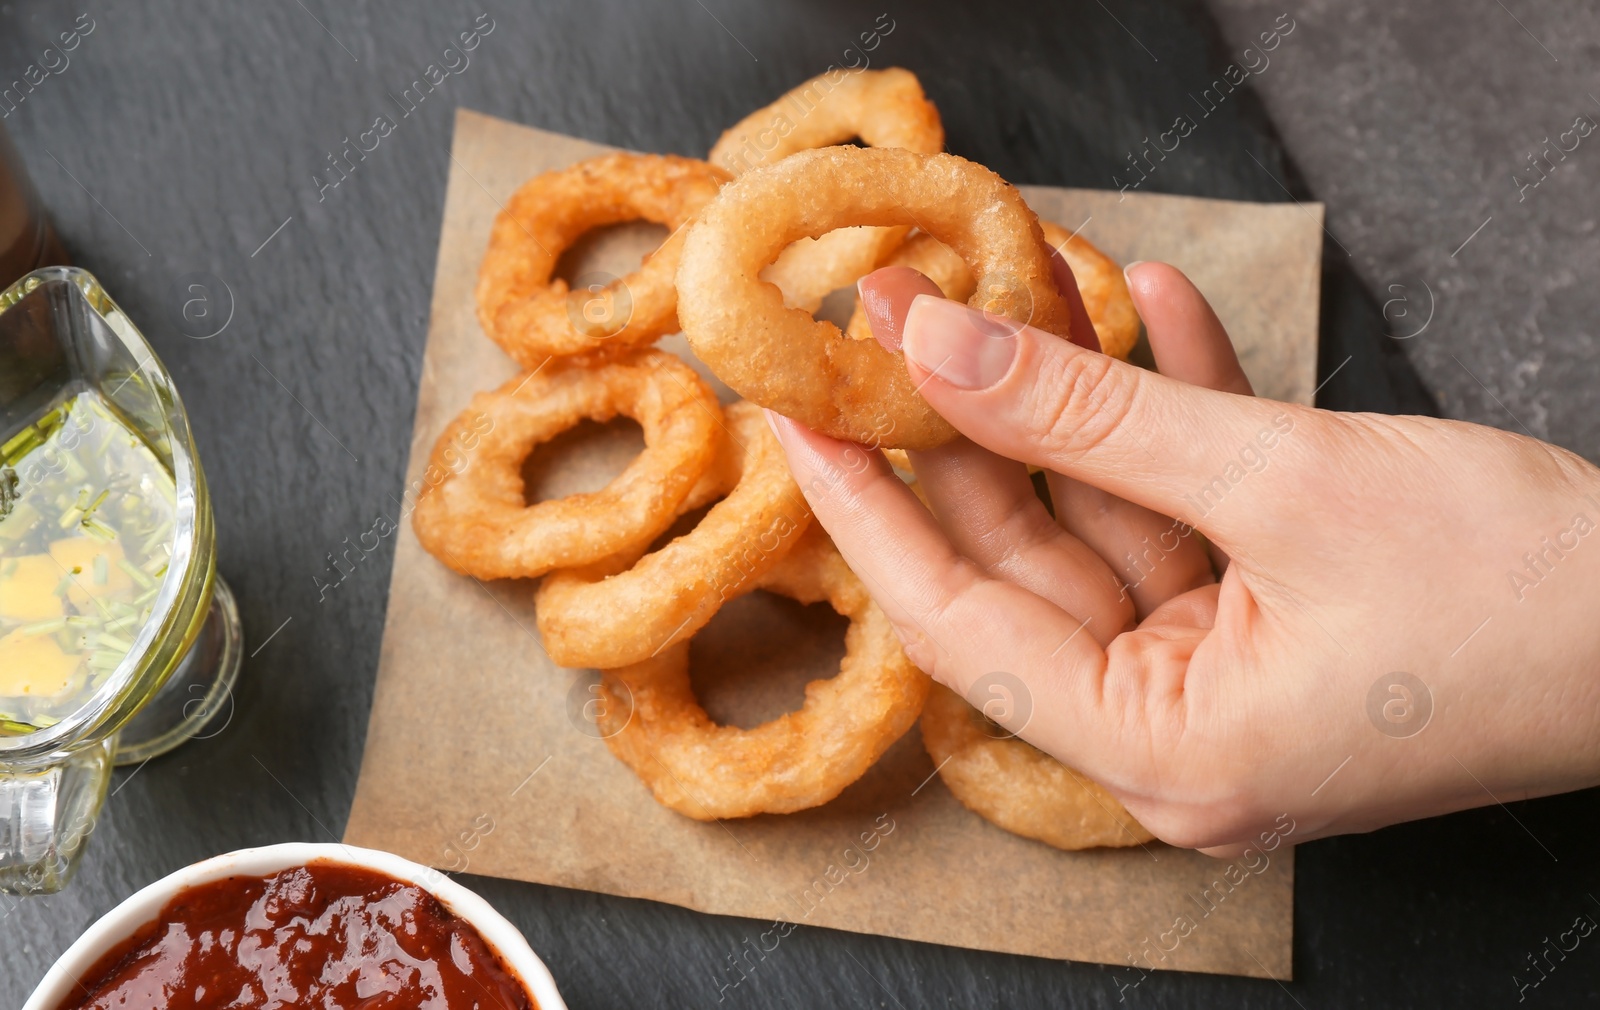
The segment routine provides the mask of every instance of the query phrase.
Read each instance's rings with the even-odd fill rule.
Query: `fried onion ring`
[[[1080,235],[1074,235],[1057,224],[1041,219],[1040,223],[1046,241],[1060,252],[1071,268],[1103,352],[1125,361],[1138,339],[1140,322],[1120,266]],[[956,254],[926,233],[916,233],[887,257],[879,266],[909,266],[933,281],[948,298],[966,302],[975,288],[971,272]],[[859,340],[872,338],[869,322],[859,300],[845,331],[848,337]]]
[[[1063,227],[1048,221],[1041,221],[1046,241],[1060,252],[1072,271],[1086,309],[1104,353],[1125,361],[1137,342],[1140,331],[1140,319],[1134,306],[1122,268],[1084,237],[1070,233]]]
[[[928,100],[915,74],[899,67],[878,70],[834,68],[799,85],[768,106],[751,113],[723,133],[708,155],[708,160],[736,176],[772,164],[800,151],[835,145],[859,138],[865,146],[898,148],[932,154],[944,148],[944,130],[937,108]]]
[[[1124,847],[1151,841],[1154,836],[1136,821],[1108,791],[1020,739],[1006,736],[958,694],[936,684],[927,700],[920,723],[924,746],[944,783],[963,805],[1004,830],[1066,850],[1100,847]]]
[[[806,810],[831,800],[862,775],[915,721],[932,683],[906,657],[886,618],[819,526],[814,524],[786,558],[761,580],[760,587],[805,603],[825,601],[851,621],[846,637],[846,654],[836,677],[809,683],[803,708],[749,730],[715,724],[691,692],[686,641],[640,663],[602,673],[598,726],[610,749],[648,785],[660,803],[694,819],[707,820]]]
[[[417,502],[412,523],[422,545],[451,569],[480,578],[535,577],[553,568],[589,564],[619,552],[641,549],[673,523],[679,506],[712,467],[722,415],[714,393],[688,365],[669,353],[650,349],[596,367],[557,366],[514,378],[496,391],[476,394],[468,408],[441,433],[429,463],[445,476]],[[604,422],[620,414],[634,418],[642,426],[646,448],[627,468],[600,491],[526,505],[520,466],[535,447],[586,418]],[[473,445],[463,460],[457,445]]]
[[[683,226],[712,198],[729,175],[703,161],[675,156],[614,153],[536,176],[516,191],[496,218],[477,284],[478,315],[483,330],[525,369],[537,368],[549,358],[588,353],[612,354],[648,344],[677,330],[674,278],[683,240]],[[570,290],[566,281],[553,277],[560,255],[587,231],[600,226],[641,219],[661,224],[673,231],[665,243],[645,258],[639,270],[598,290]]]
[[[630,565],[633,555],[588,567],[554,572],[542,583],[536,597],[537,624],[549,656],[561,666],[610,669],[642,661],[699,632],[727,599],[739,595],[774,567],[792,548],[811,521],[811,513],[789,470],[784,454],[760,408],[743,400],[724,409],[729,432],[726,442],[732,458],[731,491],[688,533]]]
[[[836,325],[783,305],[781,291],[758,280],[758,271],[794,240],[853,224],[918,225],[958,253],[980,279],[969,303],[992,314],[1066,336],[1071,314],[1052,277],[1049,256],[1037,219],[1015,189],[984,167],[949,154],[922,155],[898,149],[837,147],[803,152],[730,182],[690,228],[678,274],[680,321],[695,352],[719,378],[748,399],[778,411],[834,437],[888,447],[926,449],[941,445],[957,434],[916,392],[899,353],[888,352],[874,341],[848,340]]]
[[[937,109],[926,97],[915,74],[900,68],[876,70],[834,68],[796,87],[765,108],[753,112],[724,133],[708,154],[708,160],[736,176],[776,162],[799,151],[844,143],[858,137],[865,146],[900,148],[930,155],[944,149],[944,129]],[[850,227],[795,242],[761,273],[784,292],[786,305],[814,313],[830,291],[847,286],[866,273],[903,241],[907,228]]]

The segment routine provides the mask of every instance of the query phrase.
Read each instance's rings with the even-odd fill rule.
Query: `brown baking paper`
[[[781,957],[782,921],[1043,957],[1139,965],[1112,974],[1130,986],[1151,968],[1290,978],[1293,869],[1288,844],[1229,863],[1161,844],[1070,854],[1006,833],[964,809],[940,783],[914,729],[836,801],[799,814],[703,824],[659,806],[629,769],[612,757],[584,712],[596,674],[557,668],[545,654],[536,635],[531,582],[484,583],[452,573],[421,550],[403,506],[386,625],[364,762],[345,839],[439,867],[654,900],[755,920],[736,958]],[[1261,395],[1309,403],[1314,378],[1322,208],[1030,187],[1024,193],[1040,214],[1082,232],[1118,260],[1161,259],[1181,266],[1213,301]],[[515,188],[532,175],[609,150],[600,145],[462,111],[457,120],[405,503],[422,487],[431,444],[476,391],[498,386],[515,368],[477,326],[473,288],[493,216]],[[799,705],[807,678],[832,675],[842,654],[842,622],[829,611],[754,594],[727,605],[691,648],[697,691],[717,719],[748,726]],[[643,443],[624,426],[586,426],[540,452],[526,477],[544,497],[601,486]],[[625,273],[658,235],[624,227],[588,244],[578,268]],[[705,965],[709,997],[741,977],[721,962]],[[663,345],[687,356],[681,336]]]

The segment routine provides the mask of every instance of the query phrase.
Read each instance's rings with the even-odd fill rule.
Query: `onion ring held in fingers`
[[[915,74],[900,68],[850,70],[836,67],[795,87],[768,106],[751,113],[724,133],[707,157],[710,162],[738,176],[804,150],[845,143],[857,138],[866,146],[899,148],[929,154],[943,150],[944,130],[937,108],[927,99]],[[765,268],[761,277],[782,289],[787,305],[814,313],[830,291],[849,285],[869,271],[904,239],[906,227],[851,227],[796,241]]]
[[[953,249],[979,278],[970,303],[995,317],[997,327],[1026,323],[1062,336],[1069,332],[1071,310],[1052,279],[1049,251],[1037,220],[1014,187],[978,164],[947,154],[921,155],[899,149],[841,147],[802,152],[730,183],[689,230],[678,275],[680,321],[695,352],[717,376],[748,399],[792,417],[833,437],[888,447],[927,449],[944,443],[957,434],[916,392],[900,355],[885,350],[874,341],[848,340],[836,325],[785,306],[780,290],[759,280],[758,272],[795,239],[854,224],[917,225]]]

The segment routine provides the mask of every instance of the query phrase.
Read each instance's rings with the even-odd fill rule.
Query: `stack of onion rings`
[[[836,677],[809,683],[803,708],[749,730],[715,724],[692,694],[686,641],[642,662],[602,673],[598,726],[610,749],[648,785],[659,802],[691,818],[707,820],[793,812],[827,803],[855,781],[917,720],[932,681],[906,658],[888,620],[820,528],[814,525],[762,581],[759,587],[806,603],[827,601],[835,611],[850,618],[845,657]]]
[[[535,577],[557,567],[587,564],[645,546],[673,522],[679,506],[713,465],[722,413],[713,393],[692,369],[670,353],[649,349],[595,367],[557,366],[516,378],[491,393],[480,393],[437,441],[432,461],[446,476],[417,502],[412,525],[424,547],[453,569],[480,578]],[[643,428],[646,450],[601,491],[526,505],[520,467],[533,448],[585,419],[607,421],[619,414],[633,417]],[[459,434],[486,416],[492,423],[465,468],[451,468],[443,453],[453,453]]]
[[[1067,336],[1070,323],[1069,307],[1053,281],[1049,255],[1038,221],[1014,187],[980,165],[948,154],[922,155],[898,149],[839,147],[800,152],[773,166],[750,172],[726,186],[689,229],[678,274],[679,317],[693,349],[718,377],[742,395],[837,438],[898,448],[928,449],[946,442],[957,434],[916,392],[900,356],[871,341],[847,339],[835,324],[784,305],[781,292],[758,279],[758,272],[794,240],[854,224],[917,225],[954,250],[980,279],[969,303],[991,314]]]
[[[1065,850],[1129,846],[1151,841],[1154,836],[1140,825],[1108,791],[1018,738],[1008,736],[952,690],[936,685],[927,699],[920,722],[923,743],[943,782],[962,804],[1003,829]]]
[[[828,802],[864,774],[921,715],[928,753],[959,800],[1003,828],[1065,848],[1125,844],[1150,838],[1109,795],[1022,742],[982,733],[982,718],[944,689],[929,703],[930,680],[909,662],[886,617],[812,518],[758,404],[775,408],[829,434],[901,451],[936,447],[956,434],[913,389],[901,359],[874,341],[859,310],[847,333],[810,317],[827,294],[882,264],[910,265],[992,317],[1068,335],[1070,312],[1051,275],[1050,246],[1062,246],[1105,350],[1122,356],[1139,326],[1119,270],[1088,243],[1036,218],[1013,187],[979,165],[943,153],[943,125],[913,74],[891,71],[829,71],[727,130],[706,161],[618,152],[537,176],[518,190],[495,221],[476,291],[484,331],[529,371],[495,391],[483,393],[442,433],[429,463],[430,488],[416,504],[414,526],[421,544],[451,568],[482,579],[548,576],[535,597],[539,632],[556,663],[602,670],[599,733],[664,805],[699,820],[798,811]],[[758,589],[830,606],[851,620],[839,674],[809,683],[803,708],[750,730],[716,725],[695,698],[688,678],[689,642],[727,600]],[[622,413],[644,430],[645,451],[601,491],[527,505],[521,463],[537,446],[585,418],[604,421]],[[554,276],[558,257],[590,228],[642,218],[672,228],[670,237],[628,278],[579,292]],[[684,362],[649,346],[681,321],[692,346],[714,373],[750,400],[726,408]],[[649,547],[681,517],[711,505],[693,529],[652,552]],[[867,147],[825,147],[856,139]]]
[[[536,596],[538,626],[549,656],[561,666],[609,669],[640,662],[693,635],[706,624],[725,601],[743,593],[787,555],[811,521],[810,510],[791,475],[782,450],[759,407],[740,401],[725,410],[734,465],[731,490],[690,532],[614,574],[603,566],[554,572],[543,582]]]
[[[516,192],[496,218],[477,284],[478,317],[485,332],[525,369],[539,368],[549,357],[616,352],[650,344],[677,329],[674,278],[685,226],[730,176],[705,162],[675,156],[617,153],[594,158],[532,178]],[[553,276],[559,257],[579,236],[596,227],[640,219],[660,223],[673,231],[663,245],[645,259],[639,270],[599,291],[569,291],[566,282]]]

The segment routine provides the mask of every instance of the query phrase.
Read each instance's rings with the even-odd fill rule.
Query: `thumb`
[[[1089,350],[1036,328],[995,319],[952,300],[919,294],[912,302],[903,328],[903,349],[911,377],[926,400],[968,438],[999,454],[1069,476],[1199,528],[1223,544],[1256,525],[1262,503],[1282,499],[1295,459],[1309,457],[1305,438],[1317,422],[1314,410],[1190,385]]]

